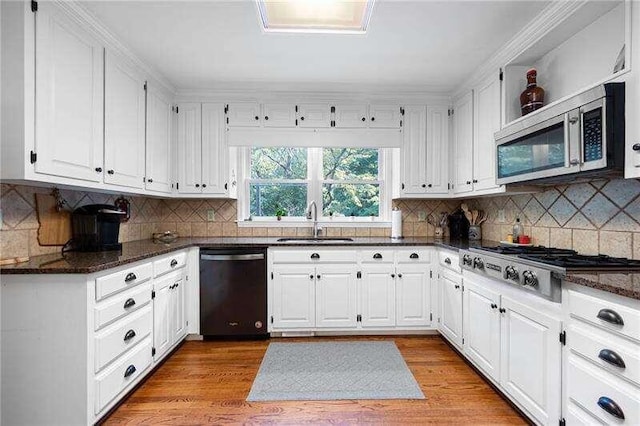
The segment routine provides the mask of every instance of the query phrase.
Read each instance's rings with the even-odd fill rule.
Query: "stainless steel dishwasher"
[[[248,249],[217,249],[201,248],[200,253],[200,333],[205,337],[244,337],[267,338],[267,273],[266,248]]]

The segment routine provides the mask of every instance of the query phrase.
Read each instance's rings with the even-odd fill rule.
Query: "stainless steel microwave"
[[[625,92],[624,83],[608,83],[594,88],[544,109],[507,126],[495,134],[497,146],[496,150],[497,184],[520,183],[552,183],[570,180],[580,177],[602,177],[621,172],[624,166]]]

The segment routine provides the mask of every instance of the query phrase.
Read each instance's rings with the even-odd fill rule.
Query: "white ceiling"
[[[251,0],[221,1],[182,1],[84,1],[83,5],[143,60],[154,67],[180,89],[212,88],[241,83],[347,84],[392,86],[419,85],[448,92],[468,78],[473,70],[489,57],[549,3],[541,1],[412,1],[376,0],[368,34],[361,35],[263,33],[255,3]]]

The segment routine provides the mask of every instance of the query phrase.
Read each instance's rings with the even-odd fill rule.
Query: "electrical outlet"
[[[214,221],[215,219],[215,211],[213,209],[209,209],[208,211],[207,209],[207,221]]]
[[[426,221],[427,215],[425,211],[419,211],[418,214],[418,221]]]
[[[497,219],[498,223],[504,223],[506,222],[505,211],[504,209],[499,209],[498,212],[498,217]]]

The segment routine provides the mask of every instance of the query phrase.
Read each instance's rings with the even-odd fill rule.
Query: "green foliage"
[[[277,211],[281,209],[291,216],[303,216],[305,212],[307,201],[307,188],[306,184],[250,184],[250,212],[251,216],[277,216]]]

